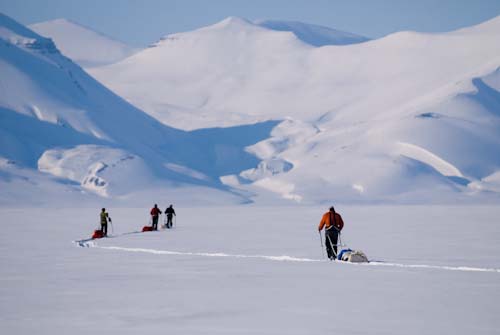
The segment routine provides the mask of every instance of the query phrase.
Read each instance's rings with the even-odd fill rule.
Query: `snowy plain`
[[[0,323],[5,334],[86,334],[97,332],[103,334],[307,334],[331,333],[354,334],[499,334],[498,303],[500,296],[500,229],[498,225],[499,208],[475,206],[336,206],[346,222],[343,238],[350,247],[364,251],[376,263],[360,265],[332,262],[323,259],[317,226],[325,207],[230,206],[225,207],[179,207],[175,229],[144,233],[134,233],[148,223],[148,208],[110,208],[114,233],[112,237],[90,242],[82,247],[72,241],[88,238],[98,224],[98,209],[0,209],[0,220],[4,223],[0,243]]]

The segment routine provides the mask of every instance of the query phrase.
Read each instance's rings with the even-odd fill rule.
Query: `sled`
[[[362,251],[356,250],[346,249],[344,249],[340,251],[338,255],[337,260],[348,262],[357,263],[368,263],[369,261],[367,257]]]
[[[144,226],[142,230],[142,232],[153,231],[153,227],[151,226]]]
[[[92,239],[96,239],[103,238],[104,236],[103,232],[100,230],[95,230],[92,236]]]

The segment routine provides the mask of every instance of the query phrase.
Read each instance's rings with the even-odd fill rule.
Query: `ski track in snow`
[[[304,262],[317,262],[322,260],[305,258],[301,258],[284,255],[280,256],[253,255],[234,254],[220,253],[187,252],[183,252],[162,250],[141,248],[127,248],[114,246],[104,247],[93,244],[92,247],[110,250],[117,250],[133,252],[138,252],[155,254],[162,255],[171,255],[190,256],[213,257],[248,258],[253,258],[270,260],[275,261],[281,261]]]
[[[230,254],[224,253],[190,252],[184,252],[163,250],[143,248],[132,248],[113,246],[98,246],[95,242],[86,240],[75,241],[80,247],[93,247],[102,249],[155,254],[160,255],[188,256],[209,257],[243,258],[252,259],[262,259],[274,261],[297,262],[321,262],[326,260],[296,257],[284,255],[279,256],[257,255]],[[338,264],[357,266],[379,266],[405,268],[420,269],[445,270],[451,271],[474,272],[487,272],[500,273],[500,269],[492,268],[484,268],[464,266],[427,265],[419,264],[406,264],[378,261],[371,261],[368,263],[335,262]]]
[[[413,268],[432,269],[445,270],[454,271],[477,272],[493,272],[500,273],[500,269],[492,268],[483,268],[464,266],[451,266],[433,265],[411,264],[405,264],[395,263],[376,261],[371,261],[365,265],[386,266],[405,268]]]

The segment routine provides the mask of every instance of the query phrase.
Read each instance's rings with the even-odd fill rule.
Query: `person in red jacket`
[[[155,204],[153,208],[152,208],[150,212],[152,219],[152,228],[153,230],[157,230],[158,222],[159,215],[162,214],[162,213],[157,206],[157,204]]]
[[[344,223],[340,214],[336,213],[333,206],[323,215],[317,230],[320,232],[325,227],[325,244],[328,258],[332,260],[336,258],[337,254],[337,248],[338,236],[344,225]]]

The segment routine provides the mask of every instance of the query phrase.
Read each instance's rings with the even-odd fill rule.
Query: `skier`
[[[101,231],[103,235],[103,236],[107,236],[107,229],[108,219],[110,223],[111,221],[112,223],[111,217],[108,216],[110,215],[106,212],[105,208],[102,208],[100,215]]]
[[[167,219],[166,228],[168,229],[172,228],[172,218],[174,214],[176,217],[175,209],[174,211],[173,206],[172,204],[165,210],[165,214],[167,214]]]
[[[329,259],[332,260],[336,258],[337,254],[337,243],[339,234],[343,227],[344,223],[340,214],[336,213],[333,205],[322,217],[321,221],[318,227],[319,233],[325,226],[325,242],[327,254]]]
[[[156,203],[152,209],[151,209],[150,213],[152,217],[152,228],[153,230],[157,230],[157,229],[159,214],[163,214],[162,213],[157,206],[157,204]]]

